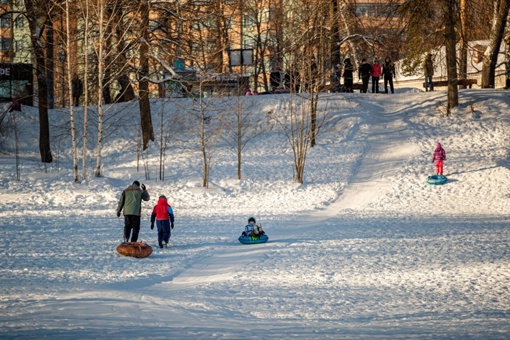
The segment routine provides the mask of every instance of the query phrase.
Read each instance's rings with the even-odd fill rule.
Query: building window
[[[10,14],[3,14],[5,15],[0,16],[0,28],[10,28],[11,26],[11,18]]]
[[[8,38],[0,38],[0,51],[9,51],[11,45],[12,39]]]
[[[357,17],[376,17],[377,15],[377,4],[365,3],[354,4],[355,7],[354,12]]]

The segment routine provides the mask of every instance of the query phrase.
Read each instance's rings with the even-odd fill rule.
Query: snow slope
[[[170,131],[164,181],[157,180],[159,147],[154,142],[146,156],[150,179],[145,179],[142,159],[137,172],[136,137],[132,122],[139,119],[135,102],[112,106],[108,117],[123,123],[106,131],[103,178],[90,177],[82,184],[73,184],[66,111],[51,111],[52,148],[56,161],[46,167],[38,161],[36,109],[26,107],[17,117],[21,140],[21,181],[16,181],[13,141],[5,137],[0,162],[0,228],[2,232],[0,262],[0,337],[5,338],[80,338],[271,339],[276,338],[331,339],[506,339],[510,337],[510,230],[509,221],[510,181],[509,93],[496,90],[461,90],[460,105],[450,117],[444,117],[445,91],[423,92],[400,88],[395,95],[322,94],[320,108],[328,112],[328,119],[308,156],[304,184],[293,183],[292,153],[274,121],[285,95],[239,98],[253,110],[253,122],[265,132],[250,142],[244,150],[243,180],[236,180],[236,157],[222,141],[215,151],[209,189],[201,188],[201,160],[195,135],[177,120],[187,100],[152,101],[153,119],[158,141],[160,112],[165,112],[165,128]],[[136,178],[146,184],[152,199],[143,205],[141,238],[154,245],[158,236],[149,227],[149,213],[159,194],[167,195],[177,215],[169,249],[157,249],[146,259],[120,257],[114,249],[122,238],[123,222],[114,215],[120,192]],[[246,246],[236,240],[249,216],[255,216],[269,235],[269,243]],[[449,180],[444,186],[429,186],[425,179],[435,170],[430,158],[438,140],[448,152],[444,170]],[[93,168],[94,132],[91,127],[89,167]]]

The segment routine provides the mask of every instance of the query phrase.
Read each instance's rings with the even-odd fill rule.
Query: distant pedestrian
[[[438,142],[435,149],[434,154],[433,152],[432,162],[435,162],[436,172],[437,175],[443,175],[443,164],[445,159],[446,161],[446,155],[445,151],[442,146],[441,143]]]
[[[379,81],[382,74],[382,68],[377,59],[376,59],[372,65],[371,67],[372,87],[372,93],[379,93]]]
[[[160,195],[158,201],[155,207],[154,205],[153,211],[151,217],[151,230],[155,229],[154,228],[154,222],[156,222],[158,233],[158,243],[160,248],[167,248],[167,245],[171,236],[171,231],[174,227],[174,215],[173,210],[167,200],[166,196]]]
[[[425,90],[428,91],[433,91],[433,80],[432,80],[434,73],[434,67],[432,59],[432,54],[428,53],[423,63],[423,67],[425,82]]]
[[[344,82],[345,92],[353,92],[353,72],[354,68],[350,60],[350,58],[348,58],[344,60],[344,69],[343,74]]]
[[[384,83],[385,93],[388,93],[388,82],[390,86],[391,93],[394,93],[393,78],[395,74],[395,70],[394,65],[390,58],[391,57],[386,57],[383,65],[383,69]]]
[[[135,181],[122,192],[117,208],[117,217],[120,217],[122,210],[124,215],[124,242],[128,242],[131,234],[131,242],[137,242],[140,228],[141,212],[141,204],[142,200],[147,201],[151,198],[144,184],[140,185],[139,181]]]
[[[83,83],[76,73],[74,75],[73,73],[72,84],[72,94],[73,104],[71,105],[77,106],[79,105],[79,101],[81,96],[83,93]]]
[[[274,66],[270,74],[270,83],[273,94],[274,93],[276,89],[280,87],[281,78],[281,74],[279,68],[275,66]]]
[[[12,98],[11,106],[9,111],[11,112],[16,111],[21,111],[21,101],[20,96],[17,92]]]
[[[341,80],[341,66],[342,65],[338,64],[336,66],[335,64],[332,74],[332,92],[339,92],[340,88]]]
[[[359,68],[359,77],[362,81],[362,88],[361,92],[363,93],[367,93],[368,91],[368,85],[370,78],[371,70],[371,66],[364,57],[362,60],[361,66]]]

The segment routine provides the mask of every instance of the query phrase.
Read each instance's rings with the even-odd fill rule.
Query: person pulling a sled
[[[265,233],[262,228],[261,224],[256,224],[256,221],[254,217],[250,217],[248,220],[248,225],[245,226],[245,230],[242,232],[242,236],[257,236],[264,235]]]
[[[151,217],[151,230],[155,229],[154,228],[154,222],[156,222],[158,233],[158,243],[160,248],[166,248],[169,241],[171,235],[171,231],[174,227],[174,215],[172,207],[168,203],[166,196],[162,195],[158,198],[158,202],[154,208]]]
[[[140,228],[141,218],[141,202],[150,200],[150,196],[144,184],[140,185],[140,181],[134,181],[130,186],[123,191],[119,200],[116,212],[118,218],[121,216],[122,210],[124,217],[124,242],[129,242],[130,235],[132,230],[131,242],[137,242]]]
[[[434,154],[433,152],[432,162],[435,162],[436,172],[437,175],[443,175],[443,164],[445,159],[446,161],[446,155],[445,151],[441,145],[442,144],[438,142],[435,149]]]

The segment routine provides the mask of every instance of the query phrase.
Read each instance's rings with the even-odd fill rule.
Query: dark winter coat
[[[423,64],[424,74],[426,76],[432,76],[434,75],[434,71],[433,62],[430,55],[428,55],[425,60]]]
[[[445,151],[442,147],[440,143],[437,143],[437,145],[432,158],[432,162],[437,161],[442,161],[446,160],[446,155]]]
[[[122,212],[122,208],[124,210],[123,215],[128,215],[141,216],[141,200],[147,201],[150,199],[150,195],[146,190],[142,190],[142,189],[134,183],[127,188],[123,191],[120,199],[118,203],[117,211],[118,213]]]
[[[77,77],[76,77],[72,79],[72,96],[75,97],[80,97],[83,93],[83,84],[82,80]]]
[[[389,61],[390,62],[385,62],[383,65],[383,74],[385,78],[392,77],[394,76],[395,72],[395,70],[393,62]]]
[[[371,66],[370,64],[365,62],[365,63],[362,64],[359,69],[359,78],[366,78],[370,77],[371,71]]]
[[[343,75],[344,79],[353,79],[353,70],[354,68],[352,64],[351,65],[350,61],[349,61],[345,63],[344,68]]]
[[[270,81],[271,87],[276,88],[280,86],[281,76],[281,74],[279,70],[273,70],[270,74]]]

